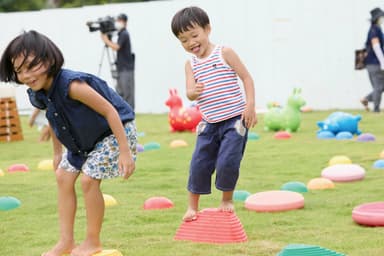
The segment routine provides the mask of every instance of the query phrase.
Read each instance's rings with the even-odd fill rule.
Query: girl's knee
[[[100,182],[100,180],[98,180],[86,175],[82,175],[81,180],[81,185],[84,193],[85,192],[86,192],[93,188],[99,188]]]

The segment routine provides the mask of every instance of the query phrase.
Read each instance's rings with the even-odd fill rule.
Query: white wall
[[[361,108],[359,99],[371,90],[366,71],[358,71],[353,70],[354,50],[363,46],[369,25],[369,10],[381,5],[383,1],[373,0],[324,0],[320,1],[308,0],[177,0],[137,3],[115,4],[69,9],[44,10],[34,12],[0,13],[1,30],[0,39],[0,53],[4,50],[9,41],[23,30],[35,29],[49,36],[62,50],[66,59],[65,67],[97,74],[103,46],[98,32],[90,33],[85,23],[107,15],[116,15],[123,12],[129,16],[128,27],[131,37],[133,49],[136,54],[136,89],[137,113],[159,113],[168,111],[164,103],[168,95],[168,88],[177,88],[184,99],[184,104],[190,104],[185,98],[184,73],[184,65],[187,55],[171,32],[170,23],[174,13],[185,6],[196,5],[206,10],[210,16],[212,28],[211,38],[213,42],[230,46],[239,54],[253,76],[255,81],[257,107],[264,107],[269,101],[275,101],[285,104],[286,97],[294,87],[301,87],[308,105],[316,109],[343,108]],[[19,109],[26,109],[30,107],[23,88],[19,87],[16,91]],[[102,67],[101,77],[105,79],[113,86],[106,57]]]

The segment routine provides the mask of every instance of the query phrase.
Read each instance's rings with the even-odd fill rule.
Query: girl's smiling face
[[[14,71],[16,75],[19,82],[24,84],[31,88],[34,92],[42,89],[46,91],[50,88],[52,82],[52,78],[47,76],[48,65],[41,61],[36,61],[34,55],[30,55],[26,57],[23,53],[14,58],[13,63]]]
[[[178,38],[180,41],[184,49],[188,52],[193,54],[199,58],[203,58],[208,57],[212,49],[211,42],[210,44],[209,37],[210,31],[210,27],[208,24],[205,28],[201,28],[203,27],[196,25],[191,26],[193,27],[189,27],[189,29],[180,33],[179,32]]]

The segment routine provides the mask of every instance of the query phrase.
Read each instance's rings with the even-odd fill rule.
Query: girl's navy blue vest
[[[75,167],[80,170],[86,159],[89,152],[92,151],[96,143],[112,133],[106,119],[102,116],[87,106],[80,102],[69,97],[69,87],[71,82],[76,80],[85,82],[114,106],[118,113],[122,122],[125,123],[134,119],[135,115],[131,107],[113,90],[101,79],[93,75],[85,73],[62,69],[55,78],[49,91],[45,92],[44,90],[34,91],[28,88],[28,94],[32,105],[40,109],[47,109],[46,116],[56,136],[59,140],[68,150],[68,161]]]

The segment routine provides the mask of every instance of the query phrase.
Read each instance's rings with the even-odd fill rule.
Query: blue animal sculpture
[[[300,108],[305,105],[305,101],[301,96],[301,89],[294,88],[292,95],[288,98],[287,103],[285,107],[279,107],[269,106],[269,110],[264,116],[264,130],[269,131],[277,131],[284,130],[288,132],[296,132],[299,128],[301,121],[301,113]]]
[[[340,132],[350,132],[350,133],[359,135],[361,132],[358,128],[358,124],[361,119],[361,115],[353,115],[348,113],[342,112],[335,112],[331,114],[323,121],[321,121],[317,122],[317,124],[320,129],[318,132],[328,131],[331,132],[336,135]]]

